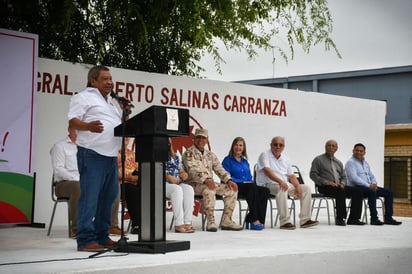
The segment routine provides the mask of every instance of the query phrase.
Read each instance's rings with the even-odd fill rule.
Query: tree
[[[93,64],[102,64],[121,68],[179,75],[198,76],[203,69],[197,64],[206,52],[213,56],[217,70],[221,72],[220,65],[223,60],[219,53],[218,42],[222,42],[227,49],[245,50],[250,58],[255,57],[259,48],[267,50],[277,49],[286,60],[293,58],[294,48],[299,44],[306,53],[316,44],[323,43],[326,50],[332,49],[340,56],[335,44],[330,37],[332,30],[332,19],[325,0],[156,0],[47,0],[28,1],[24,0],[0,0],[0,27],[39,34],[39,57]],[[278,46],[278,37],[282,30],[286,31],[286,38],[288,42],[291,56],[286,55],[284,48]]]

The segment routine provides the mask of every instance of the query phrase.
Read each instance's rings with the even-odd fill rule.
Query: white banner
[[[255,164],[260,153],[268,149],[272,137],[279,135],[286,138],[285,154],[301,169],[306,183],[313,187],[313,183],[309,178],[309,168],[314,157],[324,152],[324,145],[327,139],[336,139],[339,144],[339,149],[336,156],[344,162],[351,156],[353,144],[361,142],[368,146],[368,160],[374,168],[379,182],[383,182],[384,132],[386,106],[384,102],[323,94],[206,80],[111,68],[111,73],[115,84],[114,91],[132,101],[135,106],[132,116],[153,105],[170,106],[190,109],[190,128],[192,135],[198,126],[209,130],[210,149],[216,153],[221,161],[228,154],[232,140],[239,135],[245,138],[251,167]],[[70,97],[85,88],[89,66],[39,58],[38,80],[38,112],[36,154],[35,168],[46,187],[40,192],[46,195],[52,171],[49,154],[50,147],[67,134],[67,115]],[[192,144],[191,136],[178,140],[178,149],[182,150]],[[44,198],[44,211],[40,219],[48,218],[52,202]]]
[[[33,169],[32,162],[34,151],[32,144],[34,143],[35,97],[37,67],[38,35],[0,29],[0,92],[1,96],[0,103],[0,217],[0,223],[28,223],[32,221],[33,179]]]

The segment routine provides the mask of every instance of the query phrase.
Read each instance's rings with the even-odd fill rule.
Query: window
[[[384,168],[384,187],[392,190],[394,194],[394,198],[408,199],[408,187],[411,183],[411,163],[412,157],[385,157]]]

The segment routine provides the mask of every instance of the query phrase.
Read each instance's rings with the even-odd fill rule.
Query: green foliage
[[[330,36],[332,32],[332,19],[325,0],[166,0],[77,0],[73,1],[63,0],[0,0],[0,27],[39,34],[39,57],[94,64],[102,64],[121,68],[179,75],[198,76],[203,69],[198,65],[200,59],[206,52],[212,55],[218,72],[223,61],[217,44],[222,43],[228,50],[245,50],[250,58],[255,57],[259,48],[267,50],[277,49],[286,60],[293,57],[295,46],[299,44],[306,53],[311,47],[323,42],[326,50],[332,49],[340,56],[338,51]],[[287,50],[283,48],[278,43],[286,38],[289,46]],[[285,52],[289,49],[290,56]]]

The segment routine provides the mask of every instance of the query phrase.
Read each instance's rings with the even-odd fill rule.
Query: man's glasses
[[[272,143],[271,145],[275,147],[282,147],[285,145],[281,143]]]

